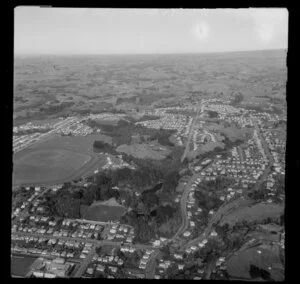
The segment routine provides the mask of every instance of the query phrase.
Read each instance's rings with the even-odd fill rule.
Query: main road
[[[180,203],[182,222],[178,230],[172,238],[168,240],[165,244],[169,243],[175,240],[176,239],[187,229],[188,225],[188,221],[186,209],[186,205],[188,196],[192,185],[200,175],[200,173],[196,174],[194,172],[194,174],[186,185],[181,197]],[[189,130],[189,134],[187,143],[183,154],[181,160],[181,162],[183,162],[186,156],[189,151],[189,148],[193,133],[195,124],[197,119],[199,115],[199,111],[203,112],[203,107],[200,102],[198,106],[197,112],[193,120]],[[147,279],[151,279],[154,277],[155,269],[155,264],[156,259],[159,254],[159,250],[156,250],[151,256],[149,261],[148,261],[145,273],[145,275]]]
[[[77,120],[73,117],[70,117],[59,123],[58,122],[55,128],[47,132],[40,135],[38,139],[39,140],[33,141],[32,140],[20,146],[16,147],[14,147],[18,149],[14,149],[14,154],[15,154],[31,146],[36,145],[49,139],[54,134],[64,127],[69,124],[70,125],[74,124]]]
[[[235,209],[238,205],[235,201],[223,204],[212,217],[209,222],[203,233],[198,237],[190,241],[183,246],[183,249],[196,245],[200,242],[207,238],[210,234],[212,230],[214,225],[219,222],[224,215]],[[180,204],[181,211],[182,221],[181,225],[175,235],[167,241],[170,242],[176,240],[188,227],[188,220],[186,207],[187,199],[191,189],[192,184],[195,182],[200,175],[201,172],[197,173],[192,173],[194,174],[187,184],[186,183],[185,189],[181,197]],[[262,136],[257,124],[255,122],[255,126],[260,137],[265,151],[270,161],[270,163],[257,183],[255,187],[256,189],[264,181],[270,170],[270,168],[273,162],[273,158],[270,153],[268,148]],[[199,112],[199,108],[196,116],[190,128],[189,138],[181,161],[183,161],[187,154],[189,150],[190,140],[192,136],[194,125]],[[152,259],[153,261],[151,265],[152,273],[146,273],[147,278],[153,278],[154,271],[155,267],[155,259],[159,253],[154,254]],[[206,270],[206,279],[209,279],[211,271],[214,267],[215,261],[212,260]],[[242,201],[245,205],[249,205],[253,202],[247,198]],[[201,112],[203,112],[203,107],[201,107]]]
[[[187,216],[186,207],[187,199],[191,189],[192,184],[200,177],[200,173],[195,174],[194,172],[193,175],[189,181],[186,185],[181,197],[180,204],[181,211],[182,221],[181,225],[176,233],[170,240],[170,241],[175,239],[187,229],[188,225],[188,220]],[[194,127],[196,122],[199,115],[199,111],[202,113],[204,109],[203,105],[201,100],[198,105],[197,112],[190,127],[188,139],[185,150],[181,159],[181,162],[183,162],[186,156],[189,151],[190,142],[194,131]]]

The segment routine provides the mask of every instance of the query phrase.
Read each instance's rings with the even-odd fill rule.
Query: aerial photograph
[[[13,113],[13,152],[10,273],[12,278],[73,278],[226,280],[253,281],[285,281],[285,174],[287,107],[286,99],[288,36],[288,9],[282,8],[207,9],[72,8],[19,6],[14,9]]]

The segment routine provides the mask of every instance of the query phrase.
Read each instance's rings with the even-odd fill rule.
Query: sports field
[[[27,186],[32,185],[42,185],[48,183],[62,183],[81,177],[86,174],[91,173],[96,169],[103,166],[106,162],[106,159],[104,155],[93,153],[93,144],[94,140],[104,140],[110,144],[109,137],[102,135],[74,136],[64,136],[54,135],[49,139],[16,153],[13,158],[14,163],[13,184],[14,186],[21,185]]]
[[[124,207],[118,204],[115,204],[115,202],[105,203],[99,202],[91,205],[92,206],[86,207],[82,206],[81,210],[81,214],[83,218],[89,220],[106,222],[109,221],[118,221],[122,215],[123,215],[126,210]]]
[[[26,277],[24,276],[28,273],[31,266],[36,259],[36,257],[23,256],[13,255],[11,258],[11,276]]]
[[[87,155],[63,149],[38,149],[29,152],[14,162],[13,180],[13,184],[34,183],[41,182],[49,182],[66,178],[76,171],[80,169],[84,165],[90,161],[91,157]]]

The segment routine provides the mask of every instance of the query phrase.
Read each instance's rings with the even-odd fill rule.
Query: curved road
[[[222,217],[227,213],[233,210],[241,204],[234,202],[224,203],[212,217],[203,233],[198,237],[190,241],[183,246],[183,249],[196,245],[203,240],[209,236],[212,230],[213,225],[221,220]],[[166,243],[168,243],[178,238],[188,227],[188,222],[186,205],[188,196],[192,185],[200,175],[203,170],[202,171],[194,175],[186,185],[183,193],[181,197],[180,205],[181,209],[182,223],[175,235]],[[257,124],[255,124],[258,134],[261,138],[262,144],[270,161],[268,166],[265,170],[263,174],[257,182],[255,188],[259,187],[260,184],[264,181],[268,174],[271,166],[273,162],[273,158],[261,134]],[[151,257],[151,261],[148,262],[146,274],[146,278],[153,278],[155,270],[155,260],[158,255],[159,251],[158,249]],[[194,118],[193,122],[190,129],[189,137],[184,154],[183,153],[182,162],[189,150],[190,140],[191,139],[196,118]],[[210,279],[210,274],[215,264],[213,259],[206,270],[206,279]],[[250,204],[253,202],[249,199],[244,199],[242,202],[246,204]],[[204,110],[201,108],[201,112]],[[198,111],[197,114],[198,117]]]
[[[181,197],[180,203],[181,211],[182,221],[181,225],[176,233],[170,240],[170,241],[175,239],[187,229],[188,225],[188,220],[187,216],[186,207],[187,199],[191,189],[192,184],[196,181],[196,179],[200,177],[200,172],[196,174],[194,172],[194,175],[187,184],[186,183],[185,189]],[[193,120],[192,125],[191,125],[188,139],[185,150],[181,159],[181,162],[183,162],[186,156],[189,151],[189,147],[192,137],[195,124],[196,121],[199,115],[199,111],[203,112],[203,106],[201,101],[198,105],[198,107],[196,115]]]

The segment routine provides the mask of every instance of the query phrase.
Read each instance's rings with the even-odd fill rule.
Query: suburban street
[[[188,220],[186,210],[186,205],[188,196],[191,189],[192,184],[200,177],[200,173],[195,174],[194,172],[194,174],[186,185],[181,197],[180,204],[182,220],[181,226],[180,227],[176,233],[172,238],[171,240],[175,239],[187,229],[188,225]],[[201,103],[200,102],[197,108],[197,113],[190,128],[189,136],[188,139],[184,153],[182,157],[181,161],[182,163],[186,156],[189,151],[189,147],[192,136],[195,123],[199,115],[199,111],[203,112],[203,104]]]
[[[187,229],[188,225],[188,219],[187,215],[186,208],[187,199],[191,189],[193,183],[201,176],[200,173],[196,173],[185,186],[184,192],[183,192],[181,197],[180,204],[181,211],[182,221],[181,225],[175,235],[173,236],[171,240],[174,240],[179,236]]]
[[[85,271],[95,254],[96,252],[96,247],[98,247],[94,245],[91,250],[87,256],[81,263],[79,268],[76,272],[74,276],[76,278],[80,278]]]
[[[91,243],[98,246],[102,246],[106,245],[120,247],[125,242],[117,242],[106,240],[82,239],[84,238],[62,237],[64,236],[49,236],[44,234],[38,233],[15,232],[14,232],[13,234],[16,235],[21,236],[25,236],[41,238],[57,239],[58,240],[71,241],[84,242]],[[138,244],[128,244],[130,243],[126,244],[129,245],[134,248],[146,250],[147,249],[152,249],[154,248],[150,245]]]
[[[154,277],[155,271],[156,259],[159,254],[159,250],[157,249],[152,253],[146,267],[145,274],[146,279],[153,279]]]
[[[15,154],[31,146],[36,145],[42,142],[44,142],[52,137],[52,135],[56,133],[61,129],[67,125],[71,125],[76,120],[73,118],[68,118],[64,121],[59,123],[60,124],[53,129],[45,133],[40,135],[38,140],[36,141],[31,141],[24,145],[24,146],[17,148],[19,149],[14,149],[14,154]]]
[[[22,236],[26,237],[26,236],[30,237],[45,238],[68,241],[72,242],[74,241],[81,242],[92,243],[93,245],[92,249],[85,259],[81,263],[79,268],[76,272],[74,277],[80,277],[85,271],[88,265],[91,261],[96,252],[96,248],[107,245],[110,246],[119,247],[123,245],[123,242],[116,242],[105,240],[96,240],[79,238],[67,237],[63,237],[45,236],[45,234],[35,233],[15,232],[14,235]],[[146,277],[153,278],[155,270],[155,261],[159,252],[158,248],[152,253],[147,265],[145,272]],[[133,248],[145,250],[149,249],[153,250],[153,247],[149,245],[137,244],[127,244]]]

